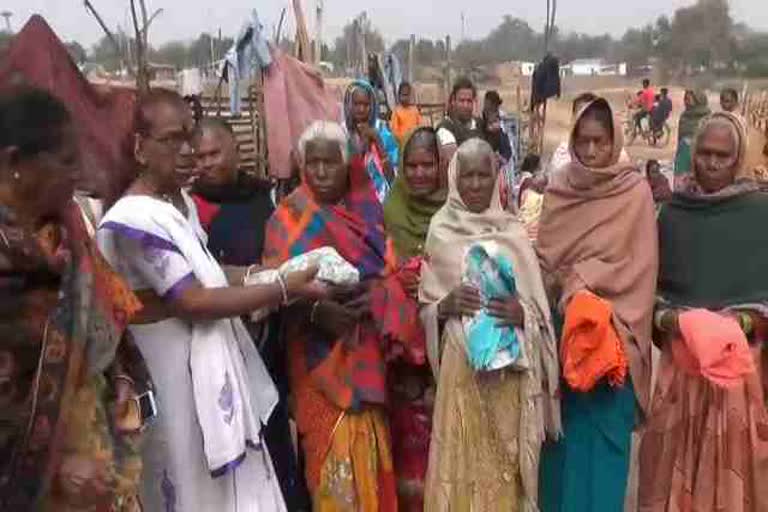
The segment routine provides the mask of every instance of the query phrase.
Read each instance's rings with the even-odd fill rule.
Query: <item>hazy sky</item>
[[[325,0],[325,36],[327,40],[337,35],[344,23],[365,9],[376,26],[380,28],[388,43],[412,33],[433,38],[448,34],[457,39],[461,36],[461,14],[464,10],[466,37],[481,37],[500,22],[502,15],[508,14],[525,19],[537,30],[543,29],[546,0],[376,0]],[[191,39],[203,31],[213,32],[221,28],[224,35],[234,36],[252,7],[257,7],[269,34],[279,18],[281,9],[289,4],[290,0],[145,0],[152,9],[163,7],[164,11],[150,30],[150,42],[155,45],[174,39]],[[595,34],[607,32],[620,36],[628,27],[645,24],[662,14],[671,14],[676,8],[692,4],[696,0],[639,0],[632,2],[617,0],[559,0],[557,25],[566,30],[576,30]],[[0,0],[0,9],[13,11],[12,26],[17,31],[32,13],[43,14],[63,40],[76,39],[89,48],[102,34],[95,20],[85,12],[82,0]],[[731,0],[733,18],[758,29],[768,30],[768,0]],[[110,26],[130,26],[129,0],[91,0]],[[316,0],[302,0],[312,31]],[[286,18],[291,33],[293,25],[290,7]]]

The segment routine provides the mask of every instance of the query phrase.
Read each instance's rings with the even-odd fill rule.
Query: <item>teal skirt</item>
[[[637,416],[637,403],[630,378],[623,387],[615,388],[603,381],[589,393],[573,392],[563,381],[561,402],[564,436],[557,442],[546,442],[541,451],[539,501],[541,512],[623,512],[630,463],[631,439]],[[562,327],[556,318],[556,327]]]

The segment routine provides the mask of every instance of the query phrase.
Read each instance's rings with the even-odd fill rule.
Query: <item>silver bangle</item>
[[[316,320],[316,314],[317,310],[321,303],[321,300],[316,300],[311,309],[310,320],[310,324],[314,325]]]
[[[277,278],[278,284],[280,285],[282,297],[282,305],[284,306],[288,305],[289,300],[287,286],[284,277],[278,271]]]
[[[243,278],[243,286],[247,286],[247,283],[250,277],[252,272],[258,265],[254,264],[247,267],[246,270],[245,274]]]

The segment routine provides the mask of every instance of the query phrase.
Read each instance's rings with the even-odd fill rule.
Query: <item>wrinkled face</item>
[[[454,118],[459,122],[466,123],[471,120],[474,111],[475,95],[473,89],[459,89],[453,97],[451,104],[451,110]]]
[[[311,189],[316,200],[324,204],[337,204],[344,196],[348,187],[348,167],[344,164],[342,151],[337,142],[323,139],[316,139],[307,143],[305,151],[304,166],[304,174],[307,184]]]
[[[710,126],[700,135],[693,158],[694,162],[696,180],[706,193],[714,193],[734,183],[738,156],[737,142],[732,131],[726,127],[720,126]]]
[[[611,163],[613,144],[612,134],[605,125],[598,120],[588,117],[582,119],[578,122],[574,139],[574,150],[580,162],[587,167],[598,168],[608,167]]]
[[[367,93],[360,89],[356,89],[352,96],[352,115],[353,121],[357,124],[368,123],[370,119],[371,107],[371,99]]]
[[[239,160],[236,141],[232,135],[221,130],[206,128],[194,141],[195,154],[199,173],[197,183],[209,187],[216,187],[234,184],[237,180]]]
[[[398,98],[400,104],[406,107],[411,105],[412,99],[412,92],[410,87],[403,87],[400,91]]]
[[[738,104],[737,100],[730,94],[721,94],[720,101],[721,107],[723,111],[729,112],[733,112],[737,109]]]
[[[411,197],[420,198],[428,196],[437,190],[439,186],[439,169],[437,157],[433,148],[431,149],[425,144],[409,146],[404,159],[404,174]]]
[[[194,176],[196,164],[191,143],[192,136],[193,120],[191,112],[185,105],[165,102],[156,105],[151,109],[147,116],[150,122],[150,128],[147,135],[137,135],[136,157],[163,192],[173,192],[188,183]]]
[[[487,210],[490,206],[496,182],[496,174],[493,168],[492,155],[486,155],[482,157],[473,157],[465,159],[459,158],[459,167],[457,179],[457,188],[462,201],[471,213],[481,213]]]
[[[80,173],[81,159],[74,128],[70,123],[61,128],[60,141],[56,148],[42,152],[30,157],[15,157],[13,153],[8,154],[10,181],[15,198],[31,211],[41,212],[43,216],[57,216],[71,202]],[[18,179],[14,178],[17,173]]]

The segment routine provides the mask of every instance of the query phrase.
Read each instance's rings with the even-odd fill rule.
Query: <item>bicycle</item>
[[[665,121],[662,126],[656,129],[651,129],[649,118],[647,116],[641,120],[639,131],[633,115],[629,115],[624,123],[624,128],[625,142],[628,146],[634,144],[639,134],[650,147],[665,148],[671,140],[671,135],[672,131],[669,122]]]

